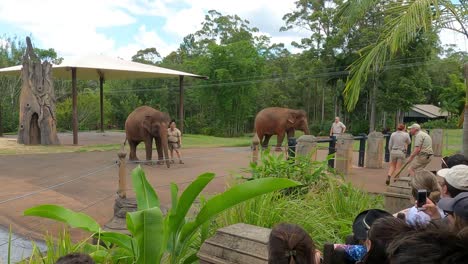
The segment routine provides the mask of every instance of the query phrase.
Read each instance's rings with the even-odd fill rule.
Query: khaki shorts
[[[433,156],[419,155],[417,156],[416,156],[410,165],[410,169],[411,167],[415,172],[418,171],[423,170],[431,161]]]
[[[178,150],[180,147],[179,143],[175,142],[176,143],[170,142],[169,143],[169,150]]]
[[[399,150],[392,150],[390,153],[390,162],[398,162],[398,161],[402,162],[406,159],[406,155],[403,151]]]

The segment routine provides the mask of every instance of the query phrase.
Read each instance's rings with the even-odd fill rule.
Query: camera
[[[417,195],[417,206],[418,210],[424,210],[423,205],[427,204],[426,203],[427,197],[427,190],[425,189],[419,189]]]

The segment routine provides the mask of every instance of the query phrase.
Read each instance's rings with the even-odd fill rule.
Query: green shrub
[[[458,125],[458,118],[451,118],[446,121],[444,119],[434,120],[429,121],[422,124],[422,127],[426,129],[455,129],[459,128]]]
[[[95,130],[99,128],[100,122],[100,103],[99,94],[95,93],[83,93],[78,96],[78,125],[80,130]],[[68,131],[72,130],[72,98],[68,98],[63,101],[57,104],[56,109],[57,123],[57,127],[59,131]],[[104,124],[108,123],[111,115],[112,115],[110,102],[104,97]]]
[[[283,192],[278,192],[266,194],[236,206],[219,215],[215,223],[216,228],[222,227],[241,222],[254,225],[270,228],[279,223],[284,222],[297,224],[303,227],[320,247],[326,242],[343,243],[346,236],[352,233],[352,223],[357,214],[364,210],[372,208],[383,208],[383,197],[369,194],[353,186],[341,177],[328,170],[326,166],[327,162],[309,162],[308,158],[302,158],[296,159],[296,164],[285,161],[281,157],[277,157],[264,152],[259,165],[253,166],[255,179],[270,176],[285,178],[291,178],[307,184],[309,189],[307,195],[288,195]]]

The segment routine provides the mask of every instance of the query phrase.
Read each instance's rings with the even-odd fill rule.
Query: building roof
[[[443,110],[440,108],[436,106],[428,104],[417,104],[410,108],[413,111],[420,115],[430,118],[446,117],[448,116],[448,112]],[[410,117],[412,116],[411,111],[405,115]]]

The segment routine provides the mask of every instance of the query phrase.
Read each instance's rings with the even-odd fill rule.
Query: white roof
[[[436,106],[429,104],[416,104],[410,109],[418,113],[428,117],[431,118],[443,117],[447,117],[448,116],[448,112],[443,110],[440,108]]]
[[[68,59],[66,59],[59,65],[53,65],[53,69],[52,71],[54,78],[71,79],[71,68],[73,67],[77,68],[77,79],[88,80],[99,79],[100,73],[104,75],[104,79],[108,80],[115,79],[131,79],[154,78],[163,77],[186,76],[198,78],[206,78],[206,77],[189,73],[169,69],[156,66],[139,63],[100,55],[92,55],[90,56],[86,56]],[[21,65],[0,69],[0,75],[19,75],[23,66]]]

